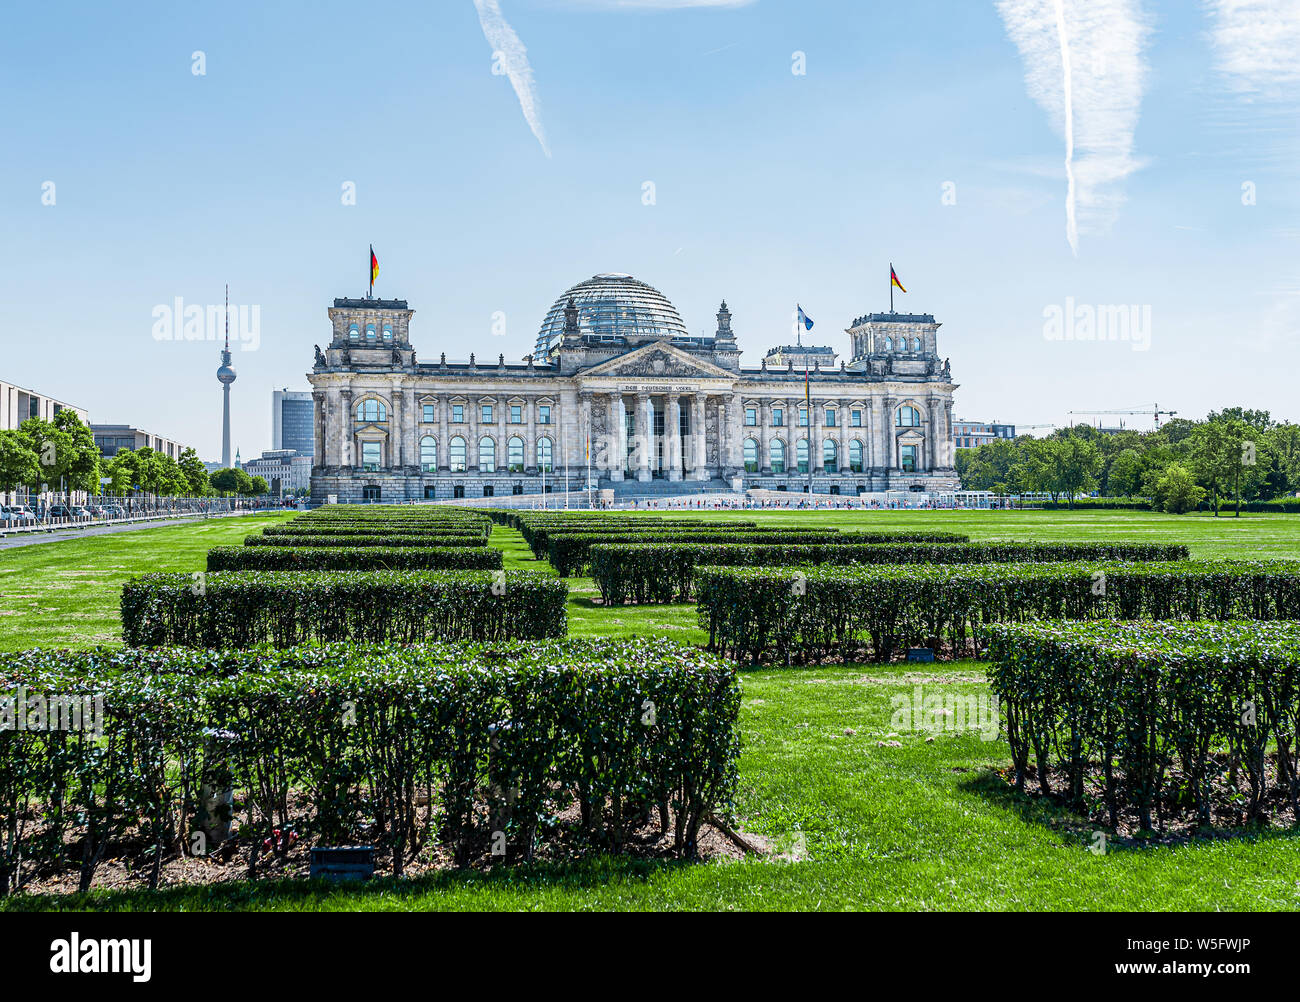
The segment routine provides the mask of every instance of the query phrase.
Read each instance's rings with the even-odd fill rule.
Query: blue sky
[[[852,318],[887,307],[890,260],[909,290],[896,307],[935,314],[959,389],[958,416],[1033,424],[1065,421],[1068,409],[1164,406],[1189,417],[1239,402],[1299,420],[1293,375],[1300,366],[1300,145],[1294,127],[1300,96],[1300,12],[1294,0],[1062,0],[1066,21],[1043,23],[1055,0],[757,0],[747,3],[497,0],[500,16],[526,49],[494,60],[492,0],[315,2],[210,5],[53,3],[12,9],[0,47],[5,157],[0,158],[0,290],[7,312],[0,377],[88,407],[95,421],[136,423],[217,456],[220,440],[216,343],[156,341],[153,310],[164,303],[219,304],[227,280],[234,303],[261,307],[258,349],[235,350],[234,441],[246,458],[270,446],[270,390],[303,387],[333,296],[363,294],[368,244],[381,258],[378,294],[409,299],[421,359],[526,355],[548,307],[565,288],[598,272],[627,271],[667,293],[693,333],[710,331],[725,296],[748,364],[789,338],[795,301],[817,321],[814,339],[845,351]],[[1045,337],[1045,311],[1068,304],[1150,306],[1150,344],[1065,342]],[[1063,50],[1070,52],[1075,234],[1068,228]],[[546,155],[513,85],[526,67]],[[343,183],[356,183],[356,205],[342,205]],[[54,181],[55,204],[41,204],[45,182]],[[496,312],[505,313],[506,335],[491,332]]]

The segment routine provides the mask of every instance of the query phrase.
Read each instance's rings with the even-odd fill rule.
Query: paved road
[[[163,520],[105,525],[89,525],[82,528],[59,529],[51,533],[43,532],[30,532],[16,533],[0,540],[0,551],[39,544],[153,528],[158,528],[211,520],[217,518],[234,518],[260,515],[275,514],[277,510],[210,516],[206,519],[200,515]]]

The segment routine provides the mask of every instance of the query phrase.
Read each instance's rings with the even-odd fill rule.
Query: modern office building
[[[994,422],[978,422],[958,419],[953,423],[954,449],[974,449],[999,439],[1014,440],[1016,436],[1016,426]]]
[[[128,425],[90,424],[96,446],[105,459],[110,459],[123,449],[135,451],[147,447],[178,461],[187,447],[180,443]]]
[[[260,457],[248,460],[242,467],[250,477],[262,477],[266,482],[273,497],[293,495],[310,488],[313,461],[310,455],[300,454],[292,449],[266,451]]]
[[[89,423],[88,412],[84,409],[43,394],[0,380],[0,430],[14,430],[31,417],[53,422],[55,415],[64,410],[74,411],[84,423]]]
[[[309,458],[313,457],[314,443],[314,403],[311,391],[292,391],[287,388],[273,391],[272,408],[272,451],[291,450]]]
[[[731,313],[723,302],[714,337],[693,337],[665,295],[626,274],[602,274],[572,287],[555,301],[540,330],[535,354],[517,362],[476,358],[419,362],[409,333],[413,312],[405,300],[337,299],[329,310],[330,338],[308,376],[315,398],[313,501],[403,500],[541,493],[563,475],[579,486],[591,479],[624,495],[754,487],[801,492],[844,494],[890,490],[954,490],[951,368],[938,352],[938,324],[930,314],[873,313],[856,319],[847,330],[852,357],[835,367],[811,358],[807,379],[792,355],[814,349],[784,348],[763,356],[759,367],[743,368]]]

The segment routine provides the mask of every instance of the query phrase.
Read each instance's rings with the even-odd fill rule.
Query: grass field
[[[983,741],[977,733],[892,731],[891,697],[926,689],[975,695],[985,691],[982,665],[965,662],[930,666],[876,665],[743,671],[741,788],[735,814],[742,830],[771,838],[797,861],[758,860],[700,865],[605,859],[562,868],[512,868],[491,873],[454,873],[398,884],[385,880],[346,890],[269,881],[52,900],[19,897],[0,908],[219,909],[912,909],[1216,909],[1300,909],[1300,840],[1293,833],[1235,834],[1173,846],[1117,847],[1101,855],[1091,851],[1092,833],[1079,819],[1014,796],[994,771],[1009,763],[1005,743]],[[199,571],[208,546],[235,543],[273,518],[156,529],[0,552],[0,651],[33,646],[85,646],[121,640],[116,621],[118,588],[130,574],[151,570]],[[746,512],[764,522],[879,528],[947,528],[981,539],[1098,539],[1189,543],[1195,557],[1300,558],[1300,516],[1244,516],[1240,519],[1111,513]],[[692,605],[602,610],[590,579],[572,579],[569,630],[575,635],[653,634],[701,644]],[[510,566],[544,571],[515,532],[498,528],[492,534]],[[700,518],[737,517],[735,512],[715,512]]]

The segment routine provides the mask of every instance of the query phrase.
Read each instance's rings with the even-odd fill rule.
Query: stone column
[[[403,390],[404,398],[404,411],[406,415],[407,430],[406,445],[406,453],[403,464],[419,473],[421,469],[419,443],[420,437],[420,426],[422,415],[415,399],[415,390],[413,386],[405,386]]]
[[[497,436],[496,455],[496,468],[498,473],[504,472],[508,473],[508,444],[509,430],[507,425],[508,397],[503,394],[497,398],[494,415],[496,419]]]
[[[882,413],[880,427],[880,467],[887,472],[895,468],[896,461],[894,418],[895,399],[887,395],[881,399]]]
[[[352,460],[354,423],[352,408],[352,391],[349,387],[340,391],[339,398],[343,419],[340,425],[340,455],[339,466],[350,467],[355,465]]]
[[[613,467],[611,474],[612,480],[621,481],[625,479],[628,458],[626,408],[626,404],[620,391],[613,394],[615,426],[613,436]]]
[[[682,442],[680,430],[681,414],[680,398],[677,392],[671,392],[665,397],[666,449],[667,478],[671,481],[679,481],[683,480]]]
[[[327,464],[325,445],[326,414],[325,410],[327,397],[323,391],[313,391],[312,395],[313,403],[313,466],[323,466]]]
[[[636,476],[639,481],[648,482],[651,478],[650,449],[653,437],[653,404],[647,392],[639,391],[636,398],[635,426],[637,447],[637,471]]]
[[[706,437],[707,393],[697,390],[691,399],[690,437],[690,458],[691,478],[697,481],[706,481],[710,478],[707,466],[707,441]]]
[[[759,426],[757,430],[757,439],[759,446],[758,469],[761,474],[771,475],[770,447],[772,436],[771,419],[772,403],[770,398],[764,398],[759,402],[757,410]]]
[[[591,436],[593,409],[593,401],[591,392],[585,391],[580,394],[580,414],[581,426],[578,431],[579,438],[578,453],[581,465],[580,478],[584,491],[589,480],[588,471],[594,461],[594,443]]]

